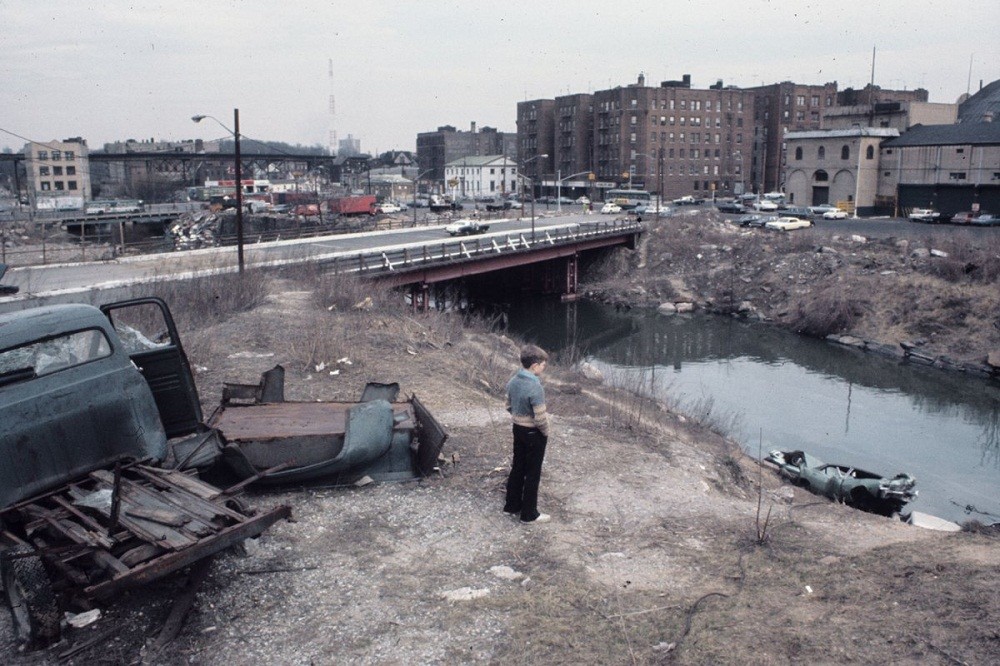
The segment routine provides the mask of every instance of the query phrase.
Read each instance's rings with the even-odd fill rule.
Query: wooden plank
[[[129,507],[124,511],[127,515],[174,527],[180,527],[191,521],[191,516],[172,511],[157,508],[135,507]]]
[[[219,489],[214,487],[177,470],[169,470],[158,468],[149,468],[145,467],[135,470],[149,480],[183,488],[192,494],[206,500],[213,500],[221,494]]]
[[[79,544],[93,546],[94,550],[91,553],[95,562],[105,567],[112,577],[130,571],[129,567],[123,564],[108,551],[104,549],[99,537],[96,538],[80,526],[67,519],[56,520],[51,518],[48,523],[52,528],[65,538]]]
[[[182,510],[186,510],[199,516],[204,516],[206,512],[212,516],[223,516],[228,517],[235,521],[243,521],[246,516],[225,506],[221,501],[212,501],[222,495],[220,490],[197,481],[182,473],[172,471],[162,474],[155,474],[148,470],[141,469],[135,471],[151,482],[157,487],[171,492],[163,496],[164,499],[175,505]],[[180,478],[186,478],[188,482],[192,481],[213,490],[215,498],[207,499],[188,489],[188,485],[173,482]]]

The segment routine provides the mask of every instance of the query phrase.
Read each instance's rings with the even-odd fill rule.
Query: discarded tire
[[[18,556],[31,550],[22,547],[8,550],[0,554],[0,575],[6,604],[11,613],[13,625],[18,641],[31,647],[42,647],[58,640],[60,633],[60,615],[55,595],[48,575],[40,559],[34,556]]]

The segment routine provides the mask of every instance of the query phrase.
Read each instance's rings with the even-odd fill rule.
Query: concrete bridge
[[[352,274],[394,287],[410,287],[415,307],[425,307],[431,284],[534,264],[539,269],[533,273],[540,287],[569,299],[576,297],[580,253],[620,245],[634,247],[643,225],[630,218],[596,218],[587,214],[539,219],[532,225],[528,219],[492,220],[489,233],[453,238],[444,233],[443,225],[258,243],[245,246],[247,269],[319,263],[337,274]],[[236,271],[235,247],[229,246],[181,252],[123,257],[108,261],[10,268],[3,282],[21,287],[19,295],[0,298],[0,311],[28,307],[39,302],[71,302],[92,291],[117,290],[138,284],[175,279],[185,279]]]

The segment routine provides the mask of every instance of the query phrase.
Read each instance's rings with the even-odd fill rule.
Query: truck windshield
[[[71,333],[48,339],[35,341],[15,348],[0,350],[0,385],[12,383],[46,375],[91,361],[106,357],[111,354],[111,346],[103,331],[99,329],[90,329]]]

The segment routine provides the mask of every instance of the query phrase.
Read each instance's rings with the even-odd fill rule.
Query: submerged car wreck
[[[886,516],[891,516],[900,512],[905,505],[916,498],[915,479],[908,474],[900,473],[890,479],[874,473],[843,465],[827,464],[801,451],[788,451],[772,450],[764,459],[777,466],[780,474],[794,483],[811,491],[861,510]]]

